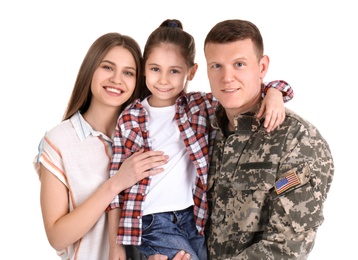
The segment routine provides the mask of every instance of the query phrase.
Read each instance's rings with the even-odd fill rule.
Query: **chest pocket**
[[[215,185],[214,189],[216,194],[215,205],[213,205],[213,211],[211,219],[215,225],[230,226],[231,232],[254,232],[261,231],[268,220],[269,200],[269,191],[273,186],[275,182],[275,176],[270,163],[249,163],[241,165],[233,174],[222,175],[215,180]]]

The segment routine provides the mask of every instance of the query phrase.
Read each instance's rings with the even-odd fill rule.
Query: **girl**
[[[164,172],[155,176],[145,179],[118,195],[111,204],[109,213],[111,250],[110,259],[126,259],[120,245],[133,244],[147,257],[156,254],[166,255],[171,259],[179,250],[183,249],[191,254],[191,259],[207,260],[207,254],[203,233],[207,215],[207,206],[206,189],[210,150],[215,131],[211,128],[210,121],[218,104],[211,94],[198,92],[186,93],[188,82],[193,79],[198,67],[194,61],[195,57],[195,42],[191,35],[182,30],[181,22],[177,20],[166,20],[148,38],[144,51],[144,61],[146,85],[138,89],[143,100],[137,99],[123,111],[117,124],[114,140],[114,152],[111,163],[111,176],[120,168],[124,159],[130,157],[132,153],[144,148],[145,151],[154,150],[162,150],[169,155],[169,162],[164,167]],[[284,109],[281,92],[277,91],[278,95],[269,102],[283,104],[274,113],[272,120],[276,122],[276,115],[281,115]],[[275,124],[281,122],[280,117]]]

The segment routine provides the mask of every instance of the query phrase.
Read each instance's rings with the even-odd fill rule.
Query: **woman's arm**
[[[61,250],[74,243],[86,234],[98,220],[115,196],[123,190],[133,185],[144,178],[162,172],[163,168],[155,168],[161,166],[167,162],[168,157],[161,152],[152,151],[146,152],[141,151],[134,154],[124,162],[118,172],[99,187],[86,201],[69,213],[69,199],[67,187],[53,174],[45,167],[41,164],[40,174],[41,188],[40,199],[43,218],[46,233],[51,246],[57,250]]]

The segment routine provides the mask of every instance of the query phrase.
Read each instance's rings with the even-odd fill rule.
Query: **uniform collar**
[[[263,122],[264,118],[257,118],[256,116],[259,110],[261,102],[247,111],[234,117],[234,122],[235,134],[250,134],[255,131],[260,127]],[[212,124],[214,128],[219,129],[224,133],[228,133],[228,119],[224,109],[220,104],[216,110],[214,119]]]

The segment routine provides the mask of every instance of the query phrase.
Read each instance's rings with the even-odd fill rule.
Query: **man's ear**
[[[260,78],[263,80],[268,70],[269,66],[269,61],[270,61],[268,56],[266,55],[265,55],[261,58],[260,63]]]

